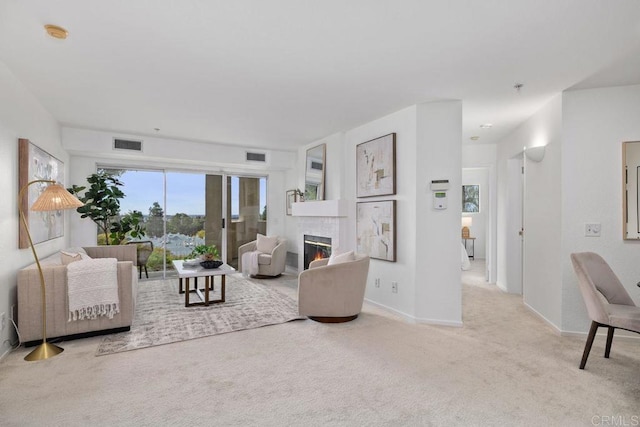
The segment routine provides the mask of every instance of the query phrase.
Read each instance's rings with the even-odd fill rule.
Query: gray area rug
[[[298,315],[297,302],[278,291],[244,278],[240,275],[228,275],[226,281],[226,294],[224,303],[212,304],[208,307],[200,306],[184,307],[184,294],[178,294],[178,278],[171,279],[140,282],[134,320],[130,331],[105,336],[98,348],[96,354],[98,356],[176,342],[236,331],[283,323],[304,318]],[[215,290],[210,299],[218,299],[220,294],[220,279],[216,279]],[[191,301],[197,301],[197,296],[191,293]]]

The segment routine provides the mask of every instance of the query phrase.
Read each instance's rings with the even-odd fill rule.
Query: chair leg
[[[147,279],[149,278],[147,270],[147,267],[145,263],[144,268],[145,274]]]
[[[592,321],[591,325],[586,344],[584,350],[582,359],[580,365],[580,369],[584,369],[591,349],[597,330],[600,325],[598,322]]]
[[[606,343],[605,353],[604,358],[609,358],[615,328],[610,326],[608,326],[607,340]]]
[[[142,265],[139,265],[139,279],[141,279],[142,275]]]

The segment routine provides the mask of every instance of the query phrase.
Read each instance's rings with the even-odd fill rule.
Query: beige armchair
[[[615,328],[640,333],[640,307],[636,306],[624,287],[610,267],[602,257],[595,253],[589,252],[571,254],[572,263],[578,278],[579,287],[586,305],[587,311],[592,322],[579,369],[584,369],[592,345],[598,328],[607,327],[608,331],[604,357],[609,358]]]
[[[260,253],[258,257],[258,272],[257,276],[273,277],[281,275],[285,271],[286,263],[287,243],[286,239],[278,238],[277,243],[274,249],[269,253]],[[243,272],[243,255],[248,252],[252,252],[257,250],[257,240],[255,240],[238,247],[238,271]]]
[[[357,318],[362,308],[366,286],[370,260],[369,256],[362,254],[355,254],[355,260],[333,265],[328,265],[328,258],[311,262],[309,269],[300,273],[298,280],[298,296],[299,314],[308,317],[313,320],[326,323],[334,323],[347,322]]]

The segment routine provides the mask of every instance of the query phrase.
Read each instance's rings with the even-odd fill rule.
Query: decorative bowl
[[[223,263],[222,261],[218,260],[207,260],[209,261],[204,261],[200,262],[200,264],[203,268],[208,269],[212,269],[220,267]]]

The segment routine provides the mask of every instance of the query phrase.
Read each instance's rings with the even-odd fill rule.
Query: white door
[[[507,231],[506,246],[507,244],[506,267],[507,291],[510,293],[522,294],[523,290],[523,199],[524,176],[523,171],[524,164],[522,154],[516,158],[508,159],[507,170],[508,177],[507,186]]]

